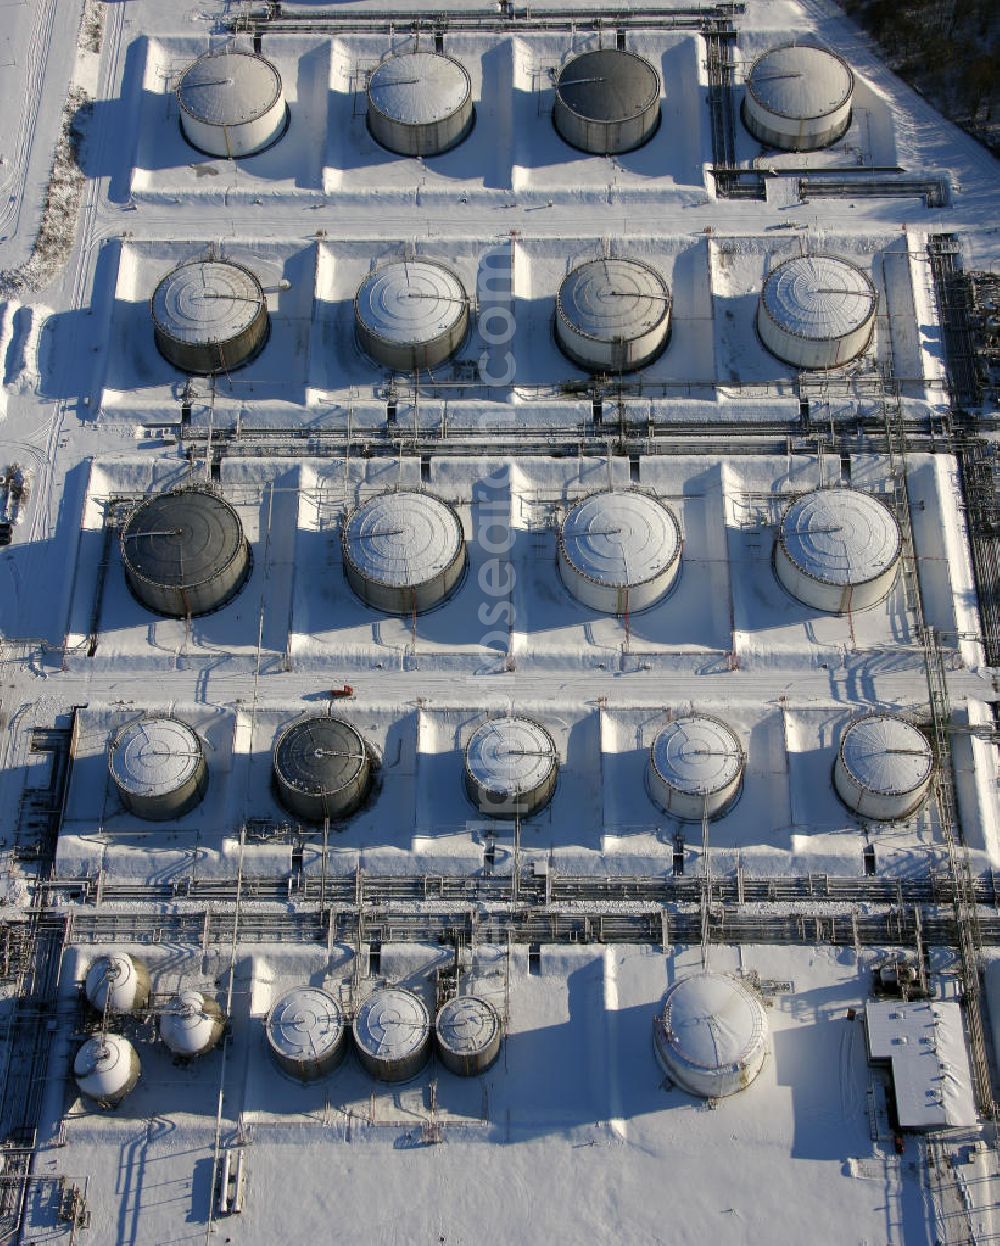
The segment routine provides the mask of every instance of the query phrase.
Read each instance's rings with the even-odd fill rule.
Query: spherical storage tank
[[[447,1069],[461,1076],[473,1076],[484,1072],[493,1062],[499,1053],[502,1030],[501,1021],[496,1009],[488,1000],[472,995],[453,997],[439,1010],[435,1025],[438,1055]]]
[[[862,817],[888,821],[904,819],[913,814],[927,796],[934,774],[934,757],[929,741],[919,729],[900,716],[888,714],[869,714],[852,721],[843,732],[834,768],[834,783],[839,796],[852,811]]]
[[[140,1076],[140,1060],[132,1044],[124,1037],[113,1034],[100,1034],[89,1038],[79,1049],[74,1060],[74,1073],[78,1087],[82,1093],[102,1107],[111,1108],[120,1103],[134,1088]]]
[[[760,1072],[767,1052],[768,1024],[764,1008],[758,996],[741,981],[729,975],[701,972],[682,978],[667,992],[661,1012],[654,1019],[654,1049],[661,1068],[681,1087],[691,1093],[706,1098],[720,1098],[746,1088]]]
[[[383,147],[405,156],[431,156],[443,153],[461,142],[471,130],[474,120],[471,77],[464,66],[452,57],[436,52],[416,51],[388,57],[371,73],[367,91],[367,117],[370,133]]]
[[[156,346],[165,359],[183,372],[196,375],[208,375],[233,371],[253,360],[264,346],[269,330],[267,302],[259,280],[247,267],[227,260],[192,260],[179,265],[164,276],[155,289],[150,304]]]
[[[556,86],[552,117],[555,127],[565,141],[578,149],[595,154],[625,153],[639,147],[652,137],[660,120],[660,77],[652,64],[637,53],[616,49],[603,49],[583,53],[569,61],[561,70]]]
[[[556,299],[555,331],[558,345],[572,361],[593,372],[620,372],[638,369],[653,361],[665,347],[670,336],[671,297],[667,284],[653,267],[635,260],[610,258],[590,261],[578,266],[564,278]]]
[[[346,1029],[343,1011],[337,999],[319,988],[299,986],[292,989],[279,998],[268,1013],[265,1024],[265,1033],[271,1055],[280,1068],[299,1080],[308,1081],[324,1076],[339,1064],[345,1052]]]
[[[182,1058],[192,1058],[207,1053],[216,1045],[223,1032],[225,1024],[221,1009],[215,1000],[196,990],[185,990],[178,993],[159,1016],[159,1029],[160,1037],[171,1052]]]
[[[293,723],[281,732],[274,747],[272,770],[275,789],[281,803],[290,814],[312,823],[322,823],[326,819],[346,818],[360,806],[369,793],[373,777],[373,764],[371,752],[361,735],[350,723],[335,717],[315,716]]]
[[[251,569],[250,551],[237,511],[219,495],[207,489],[185,488],[153,496],[140,502],[126,519],[120,538],[121,555],[127,584],[139,602],[154,612],[176,618],[205,614],[226,604],[241,588]]]
[[[788,44],[767,51],[755,60],[747,77],[743,109],[744,122],[752,134],[767,145],[788,150],[809,150],[827,146],[842,136],[850,124],[855,76],[845,61],[834,53],[818,47]]]
[[[160,821],[182,817],[200,802],[207,786],[208,771],[200,738],[191,727],[177,719],[169,717],[154,717],[129,723],[120,728],[112,739],[108,755],[109,772],[124,806],[132,813],[147,820]]]
[[[554,740],[545,728],[528,718],[508,716],[489,719],[476,729],[465,748],[465,780],[467,793],[481,814],[498,817],[530,816],[543,808],[554,794],[558,773],[558,753]]]
[[[704,817],[715,818],[727,812],[739,797],[745,766],[745,756],[740,742],[732,730],[718,718],[707,714],[687,714],[674,719],[656,735],[651,747],[648,761],[647,780],[651,796],[664,811],[682,820],[699,821]]]
[[[192,146],[209,155],[227,158],[249,156],[264,150],[280,138],[289,122],[280,73],[272,63],[259,54],[236,50],[204,55],[185,71],[176,90],[182,134]]]
[[[431,1049],[431,1029],[427,1009],[420,997],[402,988],[388,987],[375,991],[364,1000],[357,1010],[353,1024],[355,1047],[361,1063],[374,1077],[387,1082],[399,1082],[414,1076],[427,1062]]]
[[[676,516],[666,505],[646,493],[622,490],[593,493],[573,505],[560,527],[558,538],[559,570],[566,587],[583,604],[606,613],[620,615],[645,609],[662,599],[674,587],[681,570],[682,537]]]
[[[774,566],[779,581],[798,601],[833,614],[868,608],[885,598],[895,582],[901,548],[900,526],[889,509],[870,494],[847,488],[830,488],[807,493],[794,501],[783,514],[774,553]]]
[[[877,292],[869,276],[856,265],[831,256],[790,258],[773,269],[765,280],[758,303],[757,328],[763,345],[779,359],[802,369],[828,369],[847,363],[866,349],[873,335],[878,304]]]
[[[151,988],[150,975],[144,962],[126,953],[111,953],[96,957],[88,967],[84,987],[86,998],[96,1011],[120,1014],[143,1010],[148,1002]]]
[[[389,613],[406,614],[428,610],[446,598],[458,584],[466,565],[467,553],[461,520],[452,506],[433,495],[412,489],[382,493],[368,500],[352,512],[342,527],[342,552],[345,574],[353,590],[364,603]]]
[[[397,372],[431,368],[443,362],[459,348],[466,334],[469,318],[469,299],[458,275],[443,264],[430,260],[393,261],[371,272],[360,285],[355,298],[355,323],[359,344],[371,358]]]

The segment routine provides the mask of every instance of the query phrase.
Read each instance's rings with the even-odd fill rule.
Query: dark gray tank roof
[[[274,769],[281,782],[293,790],[316,796],[334,794],[350,784],[365,764],[367,757],[366,747],[362,738],[355,728],[341,719],[323,716],[317,716],[294,723],[279,736],[274,753]]]
[[[155,584],[181,588],[207,583],[223,573],[245,547],[242,525],[234,508],[215,493],[201,489],[180,489],[149,498],[138,505],[127,520],[121,538],[123,560],[133,573]]]
[[[557,92],[567,107],[580,116],[593,121],[616,122],[637,116],[646,111],[660,94],[660,79],[654,67],[642,56],[624,50],[606,49],[581,54],[564,66],[558,79]]]

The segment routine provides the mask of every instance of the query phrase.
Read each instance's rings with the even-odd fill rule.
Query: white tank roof
[[[185,72],[176,91],[181,107],[193,117],[210,125],[235,126],[251,122],[264,115],[277,101],[281,92],[281,79],[276,67],[260,55],[241,51],[231,51],[202,57]]]
[[[178,266],[161,281],[153,295],[152,312],[155,323],[172,338],[191,345],[231,340],[246,330],[257,318],[265,301],[259,282],[249,270],[232,262],[195,260]]]
[[[346,539],[347,555],[352,563],[366,579],[389,587],[413,587],[429,581],[451,566],[460,550],[463,538],[461,522],[453,509],[434,496],[416,491],[403,490],[379,495],[364,503],[352,513],[347,524]]]
[[[133,1009],[143,986],[135,963],[132,957],[124,953],[112,953],[97,957],[89,966],[85,981],[85,994],[92,1006],[102,1013],[106,1007],[109,1012],[127,1012]]]
[[[831,340],[844,337],[858,330],[870,320],[877,298],[875,287],[867,274],[854,264],[832,256],[795,257],[780,264],[767,275],[761,296],[766,310],[774,322],[789,333],[806,339]]]
[[[297,987],[289,991],[276,1002],[269,1013],[266,1022],[267,1038],[273,1049],[288,1061],[311,1062],[328,1054],[340,1042],[344,1027],[343,1012],[337,1000],[327,992],[315,987]]]
[[[656,736],[652,748],[652,761],[657,771],[668,785],[686,794],[708,795],[726,788],[739,777],[743,764],[743,752],[738,739],[725,723],[710,715],[692,714],[678,717],[664,727]]]
[[[125,1092],[133,1073],[134,1049],[126,1038],[113,1034],[99,1034],[91,1037],[79,1048],[74,1059],[74,1072],[79,1088],[90,1097],[96,1100],[113,1099]]]
[[[565,557],[573,569],[607,587],[631,587],[653,579],[674,562],[680,553],[681,537],[678,523],[670,510],[650,495],[632,491],[609,491],[592,494],[574,505],[568,513],[560,531],[560,543]]]
[[[368,90],[369,99],[378,110],[392,120],[414,125],[434,123],[453,114],[463,105],[471,90],[471,80],[463,65],[451,57],[437,53],[421,51],[392,56],[380,64],[371,75]]]
[[[558,296],[560,311],[578,332],[602,342],[634,339],[643,336],[670,315],[670,295],[665,281],[651,266],[634,260],[609,258],[590,261],[575,268],[562,283]]]
[[[419,997],[404,989],[388,987],[376,991],[366,998],[357,1010],[354,1025],[355,1041],[361,1049],[373,1058],[388,1062],[402,1061],[417,1052],[427,1040],[429,1021],[427,1009]]]
[[[486,1000],[472,995],[454,997],[443,1005],[436,1020],[437,1035],[442,1045],[454,1054],[472,1056],[486,1051],[495,1040],[500,1028],[500,1019],[496,1009]]]
[[[109,761],[114,780],[121,790],[137,796],[155,796],[175,791],[189,781],[197,771],[202,755],[199,739],[192,728],[177,719],[163,717],[140,720],[124,727],[114,738]]]
[[[502,797],[534,791],[545,781],[557,763],[556,748],[550,735],[542,726],[527,718],[502,717],[488,720],[475,731],[466,748],[466,764],[469,773],[479,788],[487,793]]]
[[[862,787],[879,794],[900,795],[915,791],[929,778],[934,764],[933,752],[927,739],[914,725],[894,715],[869,715],[847,726],[841,745],[841,755],[843,763],[851,777]]]
[[[452,328],[465,312],[468,299],[459,277],[444,265],[428,260],[390,262],[369,275],[361,284],[355,299],[356,313],[362,324],[375,336],[398,345],[418,344],[433,341]]]
[[[791,562],[809,576],[824,583],[843,586],[863,584],[884,574],[895,562],[902,546],[898,523],[888,508],[872,496],[854,489],[832,488],[807,493],[788,506],[781,522],[780,540]]]
[[[743,984],[729,975],[701,972],[681,979],[668,994],[663,1013],[664,1030],[669,1051],[681,1064],[699,1072],[723,1075],[746,1060],[764,1041],[767,1031],[766,1017],[759,999]]]
[[[205,997],[200,991],[189,989],[180,992],[172,999],[159,1019],[160,1037],[171,1051],[178,1055],[191,1056],[201,1053],[214,1043],[216,1029],[221,1019],[217,1009],[207,1010]]]
[[[815,47],[790,44],[772,49],[756,59],[747,78],[748,89],[762,107],[779,116],[804,120],[821,117],[837,110],[850,98],[854,83],[853,73],[845,62],[832,52]]]

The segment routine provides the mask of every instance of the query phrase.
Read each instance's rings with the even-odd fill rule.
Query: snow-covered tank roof
[[[177,88],[177,97],[181,108],[198,120],[210,125],[235,126],[253,121],[264,115],[277,101],[281,92],[281,77],[274,64],[258,54],[235,50],[202,56],[185,72]]]
[[[776,267],[766,277],[761,297],[767,312],[775,323],[792,335],[813,340],[830,340],[842,338],[856,331],[869,321],[877,301],[877,292],[869,276],[858,266],[836,257],[822,255],[791,258]]]
[[[207,1002],[205,996],[197,990],[189,989],[180,992],[172,999],[159,1019],[160,1036],[168,1048],[177,1055],[192,1056],[202,1053],[214,1044],[221,1029],[221,1015],[217,1004]]]
[[[761,1001],[743,983],[728,975],[701,971],[682,979],[668,992],[662,1015],[662,1026],[667,1058],[675,1061],[678,1073],[690,1073],[692,1080],[706,1075],[723,1079],[745,1064],[767,1039],[767,1021]]]
[[[605,491],[592,494],[578,502],[570,509],[560,529],[559,540],[562,551],[569,564],[582,575],[608,587],[630,587],[652,580],[676,560],[681,551],[681,535],[677,519],[664,504],[649,495],[636,491]]]
[[[91,1005],[99,1011],[126,1012],[145,1002],[146,989],[141,968],[127,953],[108,953],[95,958],[88,968],[84,986],[86,996]]]
[[[870,495],[855,489],[833,488],[813,491],[798,498],[788,507],[782,519],[779,538],[784,551],[794,565],[811,578],[832,585],[859,585],[877,579],[893,566],[900,553],[901,537],[896,519],[886,506]]]
[[[134,1049],[126,1038],[113,1034],[97,1034],[85,1041],[78,1050],[74,1059],[74,1072],[79,1088],[90,1097],[99,1101],[114,1101],[128,1093],[135,1074],[137,1060]]]
[[[350,516],[345,526],[343,546],[345,557],[366,580],[382,585],[403,588],[415,587],[434,579],[451,566],[460,553],[464,537],[460,518],[451,506],[432,495],[414,490],[399,490],[378,495],[359,506]]]
[[[418,1051],[427,1040],[429,1029],[429,1016],[425,1005],[417,995],[400,988],[387,987],[375,991],[364,1000],[357,1010],[353,1028],[356,1044],[369,1056],[381,1061],[390,1062],[404,1061]]]
[[[439,1043],[456,1055],[476,1055],[487,1050],[495,1040],[500,1029],[500,1019],[496,1009],[489,1001],[475,995],[455,996],[443,1005],[437,1016],[436,1029]]]
[[[393,121],[414,125],[427,125],[450,116],[463,106],[471,91],[471,79],[465,67],[455,59],[441,53],[425,51],[417,51],[389,57],[374,70],[369,81],[368,96],[373,106]]]
[[[117,786],[124,791],[134,795],[151,796],[173,792],[188,782],[198,769],[202,756],[201,744],[195,731],[188,725],[174,718],[159,717],[144,719],[127,724],[119,730],[112,741],[109,757],[110,770]]]
[[[151,305],[154,322],[161,331],[174,340],[192,345],[231,341],[250,327],[265,308],[266,302],[260,283],[250,270],[231,261],[211,260],[192,260],[179,265],[162,279],[154,292]]]
[[[123,557],[132,571],[154,584],[188,588],[210,582],[223,574],[245,549],[242,525],[234,508],[217,494],[205,489],[181,489],[151,497],[138,504],[127,520],[121,539]]]
[[[630,51],[611,48],[582,53],[567,63],[560,73],[556,89],[566,106],[578,115],[594,121],[617,122],[633,118],[648,109],[660,94],[660,80],[655,68],[643,57]]]
[[[934,764],[933,752],[928,740],[920,730],[904,719],[894,715],[872,714],[857,720],[848,726],[842,738],[840,750],[842,762],[849,774],[863,789],[885,795],[902,795],[915,791],[929,778]]]
[[[353,726],[341,719],[325,716],[314,716],[291,724],[279,735],[274,752],[274,769],[281,783],[294,791],[315,795],[333,795],[352,784],[369,759],[364,740]]]
[[[792,119],[803,120],[823,117],[841,107],[851,96],[854,84],[854,75],[845,61],[833,52],[812,46],[789,44],[766,51],[754,61],[746,80],[749,91],[761,106],[771,113]]]
[[[468,298],[459,276],[445,265],[429,260],[394,261],[374,271],[361,283],[355,299],[356,316],[368,331],[381,340],[400,345],[430,342],[451,329],[466,312]]]
[[[324,1057],[340,1042],[344,1028],[344,1014],[339,1002],[329,993],[318,988],[302,986],[291,989],[274,1004],[266,1018],[266,1033],[269,1044],[281,1056],[291,1062],[310,1062]]]
[[[544,783],[557,763],[557,751],[553,739],[545,728],[530,719],[519,717],[497,717],[484,722],[470,738],[466,751],[466,766],[469,774],[479,789],[498,798],[511,797],[534,790]]]
[[[739,777],[744,763],[743,750],[736,736],[724,722],[708,714],[689,714],[678,717],[666,725],[655,737],[651,751],[651,760],[657,772],[670,787],[687,794],[708,795],[725,789]]]
[[[646,334],[670,316],[671,300],[667,284],[657,271],[649,265],[632,259],[608,258],[589,261],[576,267],[562,283],[557,296],[557,310],[578,333],[602,342],[634,339]]]

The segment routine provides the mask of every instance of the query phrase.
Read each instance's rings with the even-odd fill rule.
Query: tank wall
[[[305,793],[288,786],[275,771],[274,776],[276,790],[281,803],[288,812],[304,821],[312,823],[323,823],[326,818],[337,819],[347,817],[354,812],[367,796],[370,787],[372,772],[371,760],[366,748],[366,760],[353,780],[341,790],[331,795]]]
[[[232,371],[249,362],[262,348],[267,338],[269,321],[266,307],[262,304],[259,313],[251,324],[239,334],[224,342],[200,343],[188,343],[175,340],[154,323],[154,338],[157,347],[163,357],[180,370],[193,375],[209,375],[224,371]]]
[[[871,337],[875,316],[874,305],[868,318],[854,331],[841,337],[821,340],[804,338],[788,332],[774,321],[768,312],[762,299],[758,302],[757,325],[761,339],[768,350],[782,360],[800,368],[819,369],[839,366],[853,359],[865,349]]]
[[[680,573],[681,560],[679,556],[657,576],[639,585],[629,586],[628,590],[601,584],[583,575],[571,565],[561,547],[559,557],[559,569],[564,583],[573,596],[586,606],[604,613],[616,615],[638,612],[656,603],[672,588]]]
[[[389,342],[371,333],[356,315],[356,329],[360,346],[367,354],[384,365],[396,371],[411,371],[434,367],[448,359],[459,347],[464,339],[467,329],[469,313],[466,304],[454,325],[445,332],[427,341],[399,344]]]
[[[501,1043],[501,1031],[498,1025],[494,1038],[482,1050],[469,1053],[462,1053],[451,1050],[439,1040],[437,1044],[437,1054],[442,1064],[451,1072],[459,1076],[476,1076],[485,1072],[498,1056]]]
[[[560,135],[574,147],[595,154],[610,154],[627,152],[641,146],[653,135],[659,119],[660,99],[655,99],[649,108],[636,117],[610,123],[586,119],[570,109],[557,90],[553,107],[553,122]]]
[[[710,819],[718,817],[728,811],[738,798],[741,790],[742,770],[731,782],[717,792],[704,795],[679,791],[667,783],[654,767],[650,758],[647,767],[647,780],[651,797],[660,808],[671,815],[685,821],[700,822],[706,813]]]
[[[548,776],[533,789],[503,800],[491,799],[489,793],[485,793],[466,767],[465,772],[466,789],[469,797],[481,813],[487,816],[504,817],[512,817],[516,815],[527,817],[539,811],[550,801],[555,790],[558,774],[558,765],[554,765]]]
[[[270,109],[256,120],[228,126],[207,123],[192,116],[181,106],[179,110],[181,129],[184,136],[191,145],[205,153],[223,158],[237,158],[252,155],[269,146],[280,137],[286,124],[288,110],[282,91]]]
[[[120,1087],[112,1092],[95,1095],[90,1095],[80,1087],[82,1093],[100,1106],[106,1108],[113,1108],[120,1104],[132,1091],[137,1084],[141,1073],[141,1064],[137,1053],[133,1047],[129,1044],[129,1066],[127,1075]]]
[[[431,1051],[431,1035],[428,1029],[422,1042],[416,1050],[402,1058],[394,1059],[373,1056],[362,1048],[360,1044],[356,1045],[356,1051],[361,1064],[376,1079],[387,1082],[398,1082],[405,1081],[418,1074],[428,1061]]]
[[[352,589],[365,604],[389,614],[407,615],[415,611],[419,614],[436,606],[452,592],[460,580],[464,570],[467,555],[464,537],[459,552],[453,562],[438,575],[414,588],[382,585],[369,580],[358,571],[356,567],[345,559],[345,574]]]
[[[133,572],[129,565],[125,563],[125,575],[131,591],[142,604],[156,613],[176,618],[184,618],[189,613],[193,616],[208,613],[224,605],[240,588],[249,570],[249,548],[244,537],[239,555],[218,575],[205,583],[187,588],[156,584]]]
[[[841,614],[871,607],[884,599],[891,589],[896,579],[898,564],[894,562],[883,574],[863,584],[843,586],[825,583],[807,575],[791,561],[779,540],[775,548],[775,571],[780,582],[792,595],[805,604],[829,613]]]
[[[614,372],[635,370],[652,361],[664,348],[670,333],[670,317],[643,335],[630,339],[620,339],[610,342],[597,340],[580,334],[566,319],[562,314],[557,313],[555,327],[558,344],[573,361],[588,370]]]
[[[798,119],[779,116],[763,108],[747,90],[745,95],[743,114],[745,124],[752,134],[765,144],[787,150],[801,151],[818,149],[830,145],[842,136],[850,125],[852,104],[850,98],[838,109],[820,118]]]
[[[728,1096],[747,1088],[760,1072],[766,1057],[767,1045],[763,1038],[740,1064],[717,1070],[705,1070],[677,1057],[664,1030],[662,1018],[658,1015],[654,1021],[654,1051],[659,1065],[668,1076],[684,1089],[702,1098],[719,1098]]]
[[[902,820],[914,812],[923,802],[928,792],[931,780],[931,775],[913,791],[899,794],[888,794],[875,792],[863,786],[850,774],[838,752],[834,768],[834,783],[838,794],[846,806],[862,817],[883,821]]]
[[[449,116],[430,124],[405,124],[388,117],[373,106],[369,99],[368,110],[368,122],[371,133],[378,143],[391,151],[404,156],[430,156],[442,153],[455,146],[465,138],[473,124],[473,101],[470,93],[461,107]]]
[[[327,1052],[320,1057],[301,1059],[291,1058],[284,1053],[280,1052],[268,1041],[268,1047],[272,1057],[278,1067],[297,1080],[306,1082],[317,1080],[334,1070],[342,1061],[346,1051],[346,1028],[341,1031],[339,1041]]]
[[[173,791],[152,795],[131,793],[116,784],[119,795],[126,808],[135,815],[149,821],[167,821],[182,817],[197,805],[204,795],[208,781],[208,770],[203,750],[195,770],[188,780]]]

